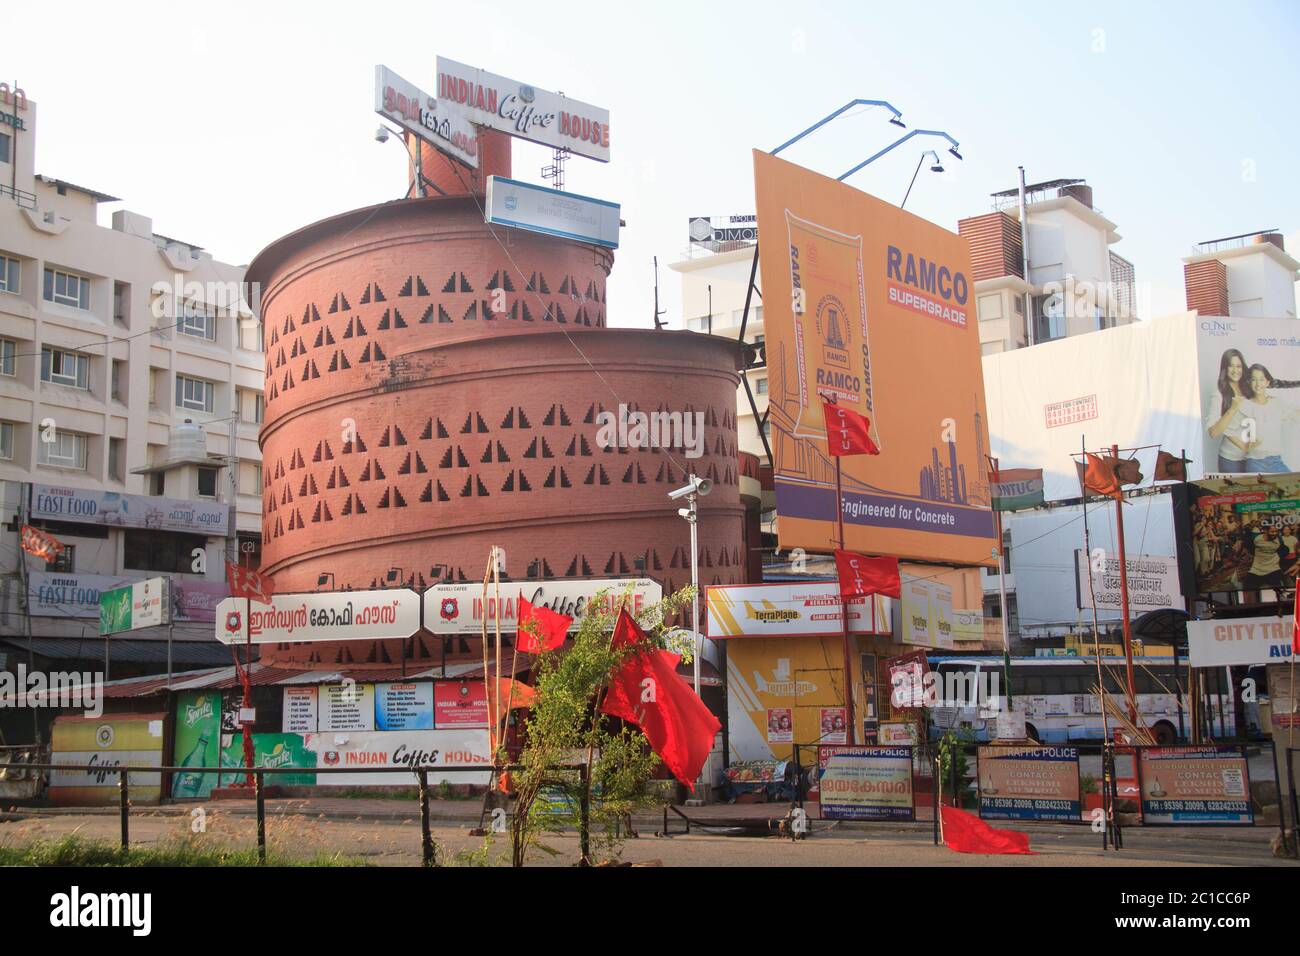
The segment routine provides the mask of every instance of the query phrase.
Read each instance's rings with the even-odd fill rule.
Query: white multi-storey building
[[[0,506],[4,523],[0,553],[0,636],[33,634],[54,638],[94,636],[97,629],[97,590],[116,581],[163,575],[191,588],[189,614],[182,614],[176,635],[212,636],[211,618],[201,613],[201,591],[220,592],[227,553],[255,566],[260,548],[262,486],[258,431],[262,415],[263,356],[259,322],[243,301],[243,267],[218,262],[198,246],[153,233],[150,218],[118,208],[109,226],[99,225],[100,207],[118,199],[35,171],[37,104],[0,84]],[[25,554],[25,574],[19,572],[18,523],[25,516],[69,547],[52,565]],[[58,500],[76,513],[51,514]]]

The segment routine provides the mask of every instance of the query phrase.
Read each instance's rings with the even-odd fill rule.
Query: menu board
[[[307,687],[285,687],[283,693],[283,706],[282,729],[284,733],[316,733],[318,728],[318,689],[314,686]]]
[[[399,731],[433,729],[434,723],[433,683],[382,683],[375,686],[375,725],[377,730],[394,730]]]
[[[319,702],[319,728],[320,732],[341,731],[369,731],[375,729],[375,685],[347,682],[337,685],[327,685],[320,687]]]

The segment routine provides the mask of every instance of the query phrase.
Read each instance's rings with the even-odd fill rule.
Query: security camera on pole
[[[668,497],[672,500],[686,499],[687,507],[678,509],[678,514],[688,522],[690,527],[690,561],[693,592],[692,600],[693,686],[696,695],[701,694],[701,659],[702,643],[699,631],[699,587],[698,564],[698,498],[709,495],[714,483],[709,479],[699,477],[692,473],[688,477],[689,483],[669,493]],[[710,761],[706,760],[703,773],[707,780],[710,768]]]

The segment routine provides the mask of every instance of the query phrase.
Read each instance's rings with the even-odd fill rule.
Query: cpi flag
[[[21,547],[25,551],[48,562],[55,560],[63,552],[64,547],[58,540],[36,528],[24,524],[21,529]]]
[[[562,644],[575,618],[555,612],[543,606],[534,606],[520,593],[518,600],[517,625],[517,650],[522,653],[535,654],[556,649]],[[525,628],[531,622],[532,628]]]
[[[898,559],[894,557],[869,557],[853,552],[836,549],[834,553],[842,596],[846,599],[877,594],[897,598],[901,597],[901,579]]]
[[[870,421],[867,417],[840,405],[824,400],[823,407],[829,453],[833,456],[840,456],[861,454],[880,455],[880,449],[873,440],[870,431]]]
[[[679,655],[664,650],[638,646],[648,643],[646,635],[624,608],[620,613],[611,642],[613,648],[631,647],[638,648],[612,677],[601,711],[639,726],[655,752],[679,781],[694,792],[694,783],[704,765],[721,724],[703,702],[676,672]]]
[[[245,598],[265,604],[272,604],[271,599],[274,592],[274,582],[272,577],[247,568],[241,567],[226,561],[227,577],[232,597]]]

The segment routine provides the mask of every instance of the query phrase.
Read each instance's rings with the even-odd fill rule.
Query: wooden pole
[[[1126,549],[1122,510],[1124,503],[1122,489],[1115,502],[1121,593],[1122,632],[1126,662],[1126,676],[1129,719],[1136,726],[1139,722],[1136,706],[1136,696],[1131,638],[1130,613],[1126,561]],[[1111,450],[1112,458],[1118,459],[1118,446],[1112,443]]]

